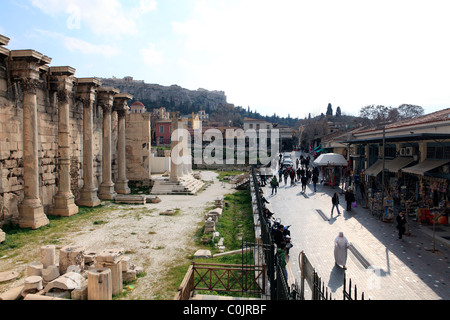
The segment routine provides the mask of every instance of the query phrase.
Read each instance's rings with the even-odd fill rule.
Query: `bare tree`
[[[410,119],[418,117],[424,115],[424,110],[422,107],[415,105],[406,104],[402,104],[397,108],[399,115],[399,120]]]

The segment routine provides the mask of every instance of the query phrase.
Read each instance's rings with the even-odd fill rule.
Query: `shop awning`
[[[415,174],[424,176],[426,172],[434,169],[444,165],[450,162],[450,160],[424,160],[424,161],[414,166],[407,168],[402,169],[403,172]]]
[[[366,170],[365,169],[365,174],[371,176],[376,176],[382,171],[383,167],[383,160],[379,160],[376,162],[370,167]]]
[[[389,171],[389,172],[396,173],[401,169],[405,167],[414,161],[412,157],[398,157],[392,160],[386,160],[385,167],[385,169]]]

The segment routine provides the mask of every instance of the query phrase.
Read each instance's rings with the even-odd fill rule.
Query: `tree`
[[[400,120],[416,118],[417,117],[424,115],[424,110],[422,107],[414,105],[406,104],[402,104],[397,108],[399,115]]]
[[[338,106],[336,110],[336,116],[338,116],[336,117],[341,116],[341,108]]]
[[[378,123],[387,122],[389,113],[390,107],[386,107],[381,105],[369,105],[362,108],[361,107],[360,113],[360,117],[365,118],[366,118],[372,121],[376,124]]]
[[[333,111],[331,103],[329,103],[327,109],[326,114],[327,116],[331,116],[333,115]]]
[[[361,108],[360,113],[360,117],[369,119],[374,124],[389,122],[394,122],[418,117],[424,115],[424,110],[422,107],[408,104],[404,104],[396,108],[383,106],[381,105],[369,105]]]

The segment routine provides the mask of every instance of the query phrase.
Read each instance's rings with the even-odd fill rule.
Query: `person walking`
[[[355,200],[355,197],[351,189],[347,189],[347,191],[345,193],[345,199],[347,207],[346,208],[347,211],[352,211],[352,204]]]
[[[402,211],[400,211],[399,214],[396,219],[397,222],[398,236],[399,239],[402,239],[403,234],[405,234],[406,228],[405,229],[406,222],[406,218]]]
[[[344,238],[343,232],[340,232],[338,236],[335,240],[334,253],[335,260],[335,264],[339,266],[341,265],[344,270],[348,269],[346,268],[347,256],[347,252],[349,247],[349,243],[345,236]]]
[[[289,174],[288,168],[286,168],[287,169],[284,169],[283,173],[284,179],[284,183],[287,187],[287,181]]]
[[[291,168],[289,172],[290,177],[291,181],[291,186],[293,186],[295,182],[295,176],[296,176],[295,172],[293,168]]]
[[[306,189],[307,179],[305,175],[304,174],[301,178],[302,190],[303,193],[305,193]]]
[[[331,216],[333,216],[333,212],[335,207],[337,208],[338,214],[339,215],[340,215],[339,204],[339,197],[337,193],[334,193],[333,197],[332,198],[332,205]]]
[[[279,183],[276,176],[273,176],[272,181],[271,179],[272,195],[273,195],[275,190],[275,194],[277,194],[277,188],[279,185]]]
[[[312,178],[313,185],[314,189],[315,194],[316,192],[316,188],[318,181],[318,176],[314,174]]]

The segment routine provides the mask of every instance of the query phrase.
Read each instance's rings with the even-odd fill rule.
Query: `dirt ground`
[[[201,171],[202,180],[212,182],[206,189],[193,196],[183,195],[162,195],[158,196],[162,201],[156,204],[136,205],[119,205],[112,203],[105,204],[115,209],[108,210],[103,219],[107,222],[93,227],[93,221],[87,221],[73,230],[68,230],[64,239],[60,239],[60,243],[57,247],[56,259],[59,259],[58,248],[68,245],[78,245],[83,246],[89,251],[99,252],[104,249],[117,248],[123,248],[133,264],[144,268],[145,276],[137,280],[133,290],[124,299],[154,300],[159,299],[171,299],[176,292],[166,294],[162,297],[156,293],[161,286],[160,280],[165,277],[167,271],[170,267],[182,263],[190,255],[194,254],[197,249],[194,239],[194,234],[202,225],[207,208],[213,206],[215,199],[233,191],[230,184],[223,184],[217,180],[217,173],[209,171]],[[40,247],[45,245],[52,244],[43,239],[14,250],[14,254],[0,258],[0,272],[9,271],[15,271],[21,273],[22,277],[6,283],[0,283],[0,293],[4,292],[23,283],[28,263],[34,261],[39,263]],[[179,209],[177,214],[173,216],[160,215],[160,213],[170,209]]]

